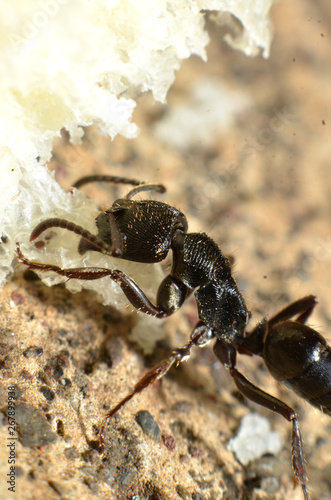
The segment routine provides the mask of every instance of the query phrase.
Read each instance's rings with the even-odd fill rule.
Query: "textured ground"
[[[126,309],[119,311],[101,306],[96,297],[86,292],[74,296],[61,286],[46,288],[33,274],[18,266],[14,277],[1,293],[0,356],[1,443],[7,438],[6,402],[8,385],[15,383],[18,390],[17,418],[20,430],[17,452],[17,494],[10,494],[2,478],[0,492],[2,499],[88,499],[209,500],[303,499],[299,488],[293,490],[290,460],[290,427],[283,419],[240,398],[228,374],[215,360],[211,347],[193,353],[190,360],[137,398],[118,414],[106,432],[106,455],[103,461],[95,448],[103,413],[131,388],[147,367],[166,355],[167,349],[184,344],[197,318],[194,300],[190,300],[178,313],[162,324],[166,335],[149,356],[127,338],[138,317]],[[182,210],[188,217],[191,231],[206,231],[219,243],[224,253],[235,256],[235,275],[253,314],[252,323],[297,298],[313,292],[320,302],[309,323],[330,338],[331,214],[330,146],[331,106],[330,36],[331,14],[328,0],[278,2],[272,9],[275,35],[269,60],[249,59],[225,46],[217,29],[210,24],[211,43],[208,52],[208,64],[194,58],[185,63],[168,98],[168,108],[153,103],[149,95],[141,98],[134,118],[141,128],[140,136],[131,142],[117,137],[114,142],[98,137],[91,128],[80,148],[73,148],[64,138],[56,144],[51,165],[64,188],[85,173],[110,173],[164,183],[169,191],[161,198]],[[294,406],[299,414],[304,439],[312,500],[331,499],[331,455],[330,420],[272,380],[260,360],[241,357],[240,368],[255,383]],[[264,456],[244,468],[227,449],[228,440],[236,434],[242,416],[253,410],[269,418],[273,429],[279,431],[284,444],[280,454]],[[92,186],[84,190],[106,206],[126,189]],[[0,446],[1,476],[8,473],[8,448]],[[219,101],[218,85],[224,85],[225,101]],[[164,142],[166,132],[160,130],[160,123],[170,124],[166,130],[170,139]],[[219,106],[219,119],[212,117],[213,106]],[[203,89],[203,98],[197,99],[197,89]],[[242,110],[234,117],[232,109]]]

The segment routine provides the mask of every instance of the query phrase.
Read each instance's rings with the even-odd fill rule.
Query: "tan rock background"
[[[96,297],[86,292],[74,296],[60,285],[49,289],[21,266],[17,266],[13,281],[9,282],[1,294],[1,390],[2,426],[0,430],[1,497],[5,499],[146,499],[150,500],[287,499],[303,499],[300,488],[292,489],[293,479],[290,462],[290,424],[239,396],[229,376],[214,358],[211,346],[193,354],[190,360],[126,406],[113,421],[107,433],[107,456],[103,461],[93,446],[105,412],[134,385],[145,369],[167,354],[168,349],[185,343],[197,318],[194,300],[190,300],[178,313],[162,324],[165,334],[151,355],[144,356],[141,348],[127,338],[138,317],[130,308],[119,311],[100,305]],[[167,108],[152,102],[151,96],[141,96],[134,119],[142,129],[138,139],[130,141],[117,137],[113,142],[99,137],[93,129],[88,130],[81,148],[71,147],[65,136],[54,146],[54,158],[50,166],[65,189],[84,173],[111,173],[165,184],[168,192],[161,198],[187,214],[191,231],[205,231],[217,241],[224,253],[235,256],[235,274],[253,315],[252,324],[295,299],[313,292],[320,302],[309,323],[328,338],[331,320],[330,298],[331,256],[330,203],[331,49],[331,12],[328,0],[277,2],[272,9],[275,36],[269,60],[250,59],[230,49],[222,40],[220,29],[209,23],[208,63],[192,58],[184,64],[168,97]],[[331,499],[331,457],[330,420],[270,378],[261,360],[241,357],[239,367],[253,382],[293,406],[299,414],[304,440],[312,500]],[[279,430],[284,444],[281,453],[263,457],[244,468],[225,447],[236,433],[242,416],[251,410],[267,416],[275,430]],[[7,424],[5,413],[8,386],[15,383],[19,390],[17,417],[21,430],[17,447],[17,493],[9,494],[4,478],[8,471]],[[181,128],[192,130],[181,146],[162,141],[155,131],[173,115],[178,118],[181,107],[193,111]],[[126,192],[126,187],[92,186],[83,189],[104,207]],[[224,117],[214,122],[209,119],[213,109],[213,91],[223,85]],[[211,108],[198,104],[197,89],[205,89],[211,88]],[[142,410],[149,412],[158,428],[147,422],[144,433],[135,416]],[[169,137],[182,138],[178,125]],[[230,105],[239,108],[235,116]]]

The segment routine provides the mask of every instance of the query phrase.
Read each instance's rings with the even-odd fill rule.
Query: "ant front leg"
[[[18,259],[32,270],[47,272],[51,271],[69,279],[90,280],[96,280],[107,276],[119,285],[130,303],[138,310],[144,313],[160,318],[164,318],[172,314],[181,306],[190,291],[183,283],[169,275],[162,281],[157,294],[157,305],[153,304],[146,295],[135,282],[134,280],[120,270],[112,270],[107,268],[91,267],[73,268],[63,269],[55,265],[30,261],[21,251],[19,243],[16,243],[17,247],[16,252]]]
[[[28,266],[32,270],[47,272],[51,271],[56,273],[61,276],[67,277],[68,279],[95,280],[108,276],[119,285],[129,301],[135,308],[143,312],[159,318],[163,318],[167,316],[171,313],[158,306],[153,304],[135,282],[128,276],[120,270],[113,270],[105,268],[89,267],[63,269],[55,265],[30,261],[21,251],[19,243],[17,243],[16,253],[20,262]]]
[[[260,389],[253,384],[242,374],[236,368],[236,350],[231,346],[218,338],[213,349],[216,356],[229,371],[239,391],[248,399],[277,413],[281,415],[287,420],[292,423],[292,464],[295,475],[295,485],[298,481],[301,484],[305,500],[310,498],[307,486],[307,479],[304,461],[303,445],[296,412],[290,407],[281,401]]]

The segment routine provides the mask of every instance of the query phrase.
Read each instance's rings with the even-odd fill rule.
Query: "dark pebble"
[[[43,395],[47,401],[52,402],[55,398],[55,394],[51,389],[46,386],[42,386],[39,390]]]
[[[159,439],[160,433],[160,429],[159,427],[152,416],[149,412],[145,410],[141,410],[136,414],[135,419],[136,421],[142,429],[145,435],[156,441]]]
[[[43,350],[41,347],[33,346],[29,346],[23,353],[23,355],[27,358],[39,357],[40,356],[43,354]]]
[[[62,421],[63,420],[58,420],[57,425],[57,434],[62,437],[64,436],[64,425]]]
[[[170,451],[174,451],[176,448],[176,442],[175,438],[171,435],[167,435],[165,433],[162,437],[163,441],[165,445]]]
[[[23,446],[28,446],[35,447],[44,446],[52,443],[57,440],[57,436],[52,431],[45,417],[35,408],[26,404],[22,403],[16,406],[16,421],[18,425],[19,440]]]
[[[64,373],[62,368],[60,364],[58,364],[53,367],[53,376],[56,380],[60,379],[63,375]]]
[[[72,386],[72,383],[70,379],[66,378],[61,378],[59,381],[60,384],[65,387],[68,388]]]

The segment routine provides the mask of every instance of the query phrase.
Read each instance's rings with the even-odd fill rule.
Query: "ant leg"
[[[158,318],[163,318],[169,316],[173,311],[167,311],[157,305],[152,304],[144,293],[132,279],[120,270],[113,270],[105,268],[98,268],[90,267],[63,269],[56,265],[33,262],[26,258],[22,252],[19,243],[17,243],[16,253],[20,262],[28,266],[30,269],[45,272],[53,271],[54,272],[69,279],[94,280],[108,276],[119,285],[129,301],[135,308],[144,313],[149,314]]]
[[[301,323],[305,323],[312,312],[314,308],[317,304],[317,300],[314,295],[310,295],[295,301],[287,306],[275,315],[268,320],[268,327],[269,331],[275,324],[290,319],[294,316],[298,314],[298,317],[294,320]]]
[[[74,183],[72,187],[77,188],[77,189],[86,184],[94,182],[107,182],[117,184],[128,184],[136,186],[139,186],[140,184],[144,184],[144,182],[139,180],[126,178],[125,177],[106,175],[89,175],[91,176],[86,176],[79,179]]]
[[[309,500],[310,496],[307,487],[307,477],[304,462],[303,445],[296,412],[290,407],[281,401],[260,389],[253,384],[242,374],[235,368],[236,362],[236,352],[233,347],[218,339],[214,347],[214,352],[216,356],[224,365],[229,371],[239,391],[248,399],[277,413],[281,415],[287,420],[292,423],[292,465],[295,476],[295,486],[298,482],[301,484],[305,500]]]
[[[197,346],[202,347],[215,337],[213,333],[203,322],[199,321],[191,335],[190,341],[180,348],[176,349],[171,352],[170,356],[152,368],[137,382],[132,391],[128,394],[115,406],[106,415],[99,432],[100,452],[104,454],[104,430],[110,419],[112,417],[130,400],[137,394],[141,392],[156,381],[164,377],[169,370],[173,365],[177,366],[182,362],[189,359],[192,347]]]
[[[294,321],[302,323],[305,323],[312,312],[317,303],[316,296],[310,295],[297,300],[290,304],[269,319],[265,318],[260,322],[256,326],[252,331],[246,333],[246,336],[242,343],[238,348],[238,353],[249,354],[253,354],[262,356],[264,345],[264,340],[271,329],[277,324],[292,318],[297,315]]]

